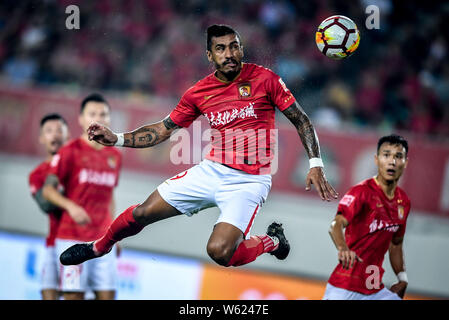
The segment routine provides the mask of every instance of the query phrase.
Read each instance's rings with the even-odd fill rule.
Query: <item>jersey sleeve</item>
[[[357,215],[362,211],[363,205],[363,188],[357,186],[350,189],[343,197],[338,204],[337,215],[340,214],[345,217],[349,224],[350,224]]]
[[[37,193],[40,188],[42,187],[43,183],[42,179],[40,179],[39,175],[34,171],[31,173],[30,174],[28,180],[30,191],[33,196]]]
[[[189,88],[184,94],[181,98],[178,104],[175,108],[170,114],[170,118],[172,119],[174,123],[182,127],[189,127],[195,119],[196,120],[201,113],[199,109],[195,105],[192,100],[191,90]]]
[[[287,87],[280,76],[271,71],[269,77],[266,83],[266,89],[270,98],[271,102],[281,111],[283,111],[293,104],[296,100],[291,92]]]
[[[70,149],[62,147],[56,155],[54,155],[50,163],[50,167],[49,174],[53,174],[57,176],[61,185],[65,186],[72,166],[72,159]]]

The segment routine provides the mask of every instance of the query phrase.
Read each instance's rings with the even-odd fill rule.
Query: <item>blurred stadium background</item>
[[[394,132],[404,135],[410,143],[410,163],[401,183],[413,202],[404,245],[409,281],[408,298],[449,298],[449,105],[449,4],[444,2],[394,1],[390,0],[328,1],[187,0],[181,1],[148,0],[142,1],[108,0],[91,1],[69,0],[21,1],[2,0],[0,4],[0,256],[0,299],[39,299],[39,278],[47,221],[32,200],[27,184],[28,173],[43,159],[43,153],[37,141],[40,117],[49,112],[59,112],[67,119],[73,138],[80,134],[77,118],[81,98],[93,91],[103,93],[112,105],[112,129],[125,131],[166,116],[186,89],[213,70],[205,56],[205,28],[214,22],[233,25],[242,36],[246,60],[271,68],[281,76],[313,120],[319,135],[328,177],[342,195],[350,186],[376,173],[373,160],[378,136]],[[177,217],[157,224],[122,242],[125,251],[119,261],[118,299],[321,299],[327,279],[337,262],[336,252],[327,232],[338,202],[322,203],[316,194],[303,192],[308,163],[297,135],[283,116],[278,113],[279,139],[279,171],[274,175],[272,191],[253,228],[253,233],[263,232],[272,219],[284,222],[294,252],[284,263],[265,255],[246,267],[229,269],[212,264],[204,248],[219,211],[210,208],[191,218]],[[117,212],[143,200],[163,180],[189,166],[172,164],[169,160],[171,142],[146,150],[124,150],[124,168],[119,186],[116,190]],[[316,28],[323,19],[336,13],[354,19],[361,32],[360,46],[354,55],[343,61],[332,61],[318,52],[314,40]],[[65,25],[68,5],[77,5],[80,10],[80,29],[68,30]],[[380,28],[369,30],[365,25],[368,5],[376,5],[380,10]],[[384,284],[390,285],[396,280],[386,256]]]

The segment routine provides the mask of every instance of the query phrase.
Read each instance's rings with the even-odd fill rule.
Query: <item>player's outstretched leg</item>
[[[76,265],[88,260],[102,256],[111,251],[114,244],[123,239],[138,234],[146,225],[177,215],[182,214],[164,201],[156,189],[143,204],[131,206],[116,218],[109,227],[105,235],[99,239],[93,242],[77,244],[70,247],[60,255],[60,262],[64,265]]]

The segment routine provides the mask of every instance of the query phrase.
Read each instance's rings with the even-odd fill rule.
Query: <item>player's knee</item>
[[[217,263],[220,265],[224,266],[228,266],[229,261],[230,261],[235,250],[225,242],[217,241],[213,242],[208,243],[207,248],[207,252],[210,257]]]
[[[136,221],[142,225],[147,225],[151,211],[151,206],[150,206],[142,204],[135,208],[133,212],[133,216]]]

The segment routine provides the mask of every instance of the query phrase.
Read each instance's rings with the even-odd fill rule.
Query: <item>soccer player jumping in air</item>
[[[403,137],[395,135],[381,137],[378,143],[375,161],[378,168],[378,174],[374,177],[361,182],[350,189],[341,200],[339,204],[337,214],[331,225],[330,234],[338,251],[339,264],[335,269],[329,279],[323,299],[328,300],[398,300],[404,296],[408,281],[405,271],[405,266],[402,245],[406,227],[406,223],[410,209],[410,201],[405,193],[397,184],[408,162],[408,143]],[[384,271],[382,267],[384,256],[388,250],[391,265],[398,278],[398,283],[394,284],[389,291],[382,283],[382,278]]]
[[[290,247],[281,224],[274,222],[268,228],[266,235],[250,236],[249,232],[257,213],[266,199],[271,187],[270,163],[273,157],[274,141],[273,137],[275,108],[279,109],[295,126],[310,160],[311,167],[306,179],[306,189],[310,191],[311,183],[315,186],[322,199],[328,201],[338,195],[325,178],[317,135],[308,117],[278,75],[261,66],[242,62],[244,54],[239,34],[230,27],[223,25],[212,25],[207,30],[207,59],[215,65],[216,71],[201,80],[185,92],[177,106],[166,118],[159,122],[143,126],[131,132],[116,134],[103,125],[93,124],[88,130],[89,138],[107,146],[122,146],[134,148],[150,147],[167,140],[176,129],[189,126],[201,114],[207,118],[213,130],[211,151],[201,163],[174,177],[165,181],[141,204],[131,206],[115,219],[105,234],[96,241],[74,245],[61,254],[60,261],[66,265],[76,264],[108,253],[116,242],[138,233],[146,226],[157,221],[182,214],[191,215],[203,209],[217,206],[221,212],[207,244],[207,252],[214,261],[223,266],[237,266],[249,263],[264,253],[270,253],[282,261],[289,253]],[[260,148],[265,155],[260,156]]]

